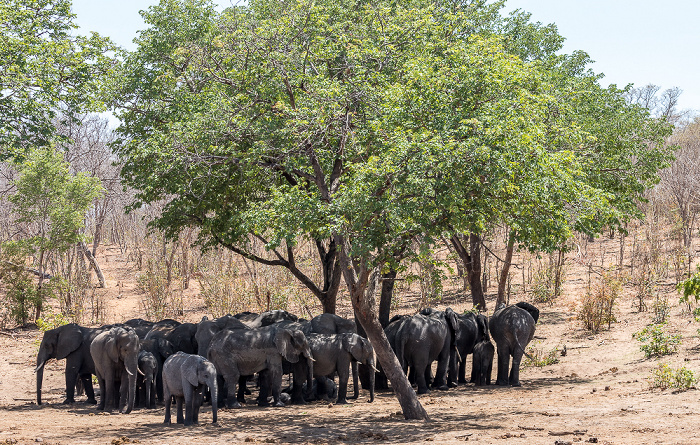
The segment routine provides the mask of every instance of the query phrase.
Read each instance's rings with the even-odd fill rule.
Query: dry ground
[[[553,306],[543,306],[537,329],[535,347],[546,352],[566,345],[568,353],[556,364],[540,368],[526,368],[521,371],[522,388],[512,388],[463,386],[446,392],[435,391],[419,398],[432,418],[429,422],[407,421],[400,415],[398,402],[390,392],[380,393],[373,404],[366,403],[368,395],[363,391],[360,399],[351,405],[335,406],[320,402],[282,408],[262,408],[247,406],[239,410],[220,410],[219,425],[212,425],[208,407],[200,416],[201,424],[190,428],[163,425],[163,407],[151,410],[139,409],[128,415],[97,413],[94,407],[83,403],[67,406],[59,404],[63,398],[63,362],[52,362],[46,366],[44,386],[45,405],[35,405],[35,366],[37,330],[2,331],[0,338],[0,443],[112,443],[175,444],[256,442],[281,443],[405,443],[410,442],[530,444],[580,443],[592,442],[614,444],[700,444],[698,391],[673,392],[650,389],[648,379],[652,370],[661,361],[700,372],[700,351],[696,332],[698,324],[676,304],[677,296],[668,285],[669,300],[672,304],[671,328],[684,336],[679,353],[662,359],[645,359],[632,335],[650,322],[650,313],[637,313],[632,306],[632,297],[628,290],[618,306],[617,322],[608,330],[594,336],[583,330],[575,319],[573,304],[586,288],[585,269],[572,261],[564,294]],[[110,320],[118,322],[141,314],[130,265],[111,254],[105,265]],[[597,240],[591,248],[615,251],[620,244],[611,240]],[[193,303],[185,317],[196,322],[201,316],[202,308]],[[467,304],[447,299],[439,307],[450,306],[462,311]],[[123,284],[120,296],[116,290],[119,281]],[[493,298],[487,302],[493,309]]]

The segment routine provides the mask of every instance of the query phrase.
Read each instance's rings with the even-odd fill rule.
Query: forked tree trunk
[[[393,291],[395,284],[395,282],[398,272],[393,268],[382,275],[382,279],[379,309],[379,322],[384,329],[389,323],[391,306],[393,295]]]
[[[422,406],[401,367],[390,345],[376,314],[376,304],[373,293],[365,293],[370,277],[370,272],[364,260],[352,261],[348,256],[343,236],[336,235],[335,239],[339,248],[339,258],[345,280],[349,290],[355,314],[366,333],[368,338],[373,346],[378,359],[392,386],[406,419],[429,420],[428,414]]]
[[[485,299],[481,279],[481,270],[480,249],[481,241],[479,236],[475,234],[470,234],[468,240],[465,235],[456,235],[451,236],[450,241],[464,265],[472,296],[473,306],[480,310],[486,310]]]

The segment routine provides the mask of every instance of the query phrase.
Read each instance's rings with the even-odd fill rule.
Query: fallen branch
[[[4,263],[17,268],[23,269],[37,276],[46,280],[49,280],[53,278],[53,276],[49,274],[45,273],[41,273],[39,270],[21,265],[16,264],[6,260],[3,260],[3,264]]]
[[[553,436],[557,436],[578,435],[583,435],[588,431],[586,430],[575,430],[573,431],[563,431],[559,432],[549,431],[548,435]]]

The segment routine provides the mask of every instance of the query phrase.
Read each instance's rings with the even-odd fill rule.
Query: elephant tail
[[[515,304],[517,305],[516,306],[522,309],[527,311],[532,317],[534,319],[535,323],[537,323],[539,316],[539,311],[536,307],[529,303],[525,302],[519,302]]]
[[[534,362],[536,361],[531,355],[526,352],[524,348],[516,338],[515,341],[518,347],[523,353],[527,358]]]

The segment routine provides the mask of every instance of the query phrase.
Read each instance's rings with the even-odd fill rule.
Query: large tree
[[[435,2],[419,0],[398,5],[391,2],[260,0],[216,14],[209,2],[164,0],[143,16],[151,27],[140,34],[137,51],[126,58],[115,81],[115,104],[123,109],[120,153],[125,163],[122,173],[128,184],[139,190],[136,205],[166,199],[165,212],[153,223],[173,237],[186,226],[198,226],[202,245],[220,244],[250,257],[247,247],[251,236],[264,241],[273,259],[256,258],[289,267],[295,243],[303,235],[318,241],[320,253],[334,251],[335,273],[342,273],[357,317],[368,336],[408,418],[427,418],[388,344],[377,315],[376,277],[396,271],[400,260],[413,253],[407,247],[415,237],[429,243],[453,233],[480,233],[495,221],[509,221],[529,243],[546,245],[575,225],[606,213],[610,193],[592,184],[586,169],[589,161],[575,152],[588,139],[574,119],[563,119],[559,102],[566,99],[538,60],[524,60],[510,48],[510,42],[494,35],[494,7],[482,2]]]
[[[70,0],[1,0],[0,5],[0,111],[0,160],[17,155],[22,155],[31,146],[47,146],[56,135],[55,118],[71,119],[79,112],[91,109],[99,109],[96,100],[99,77],[109,69],[110,63],[105,51],[113,49],[108,40],[93,33],[90,37],[76,36]]]

